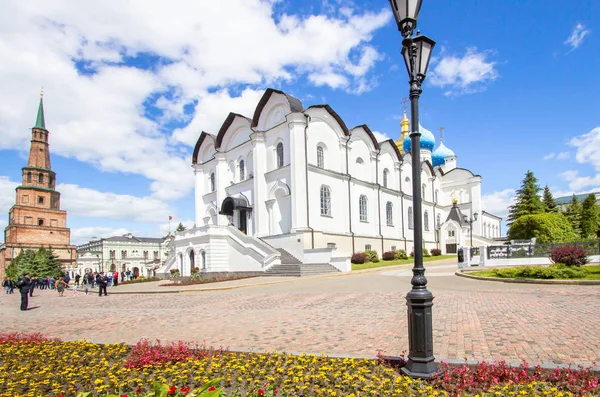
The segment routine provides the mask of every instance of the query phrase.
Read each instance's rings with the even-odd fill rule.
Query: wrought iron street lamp
[[[473,212],[472,218],[470,218],[466,215],[463,215],[463,221],[468,224],[469,224],[470,228],[470,247],[474,246],[473,245],[472,234],[472,225],[476,220],[477,222],[478,214],[476,211],[474,214]]]
[[[406,296],[408,311],[409,352],[408,359],[402,370],[408,376],[423,378],[428,378],[437,373],[437,366],[433,353],[432,318],[433,295],[427,288],[427,281],[423,264],[423,233],[422,214],[420,140],[418,104],[422,84],[425,78],[431,55],[435,42],[427,37],[420,35],[413,36],[421,6],[422,0],[389,0],[394,14],[398,29],[404,37],[402,55],[404,59],[410,79],[409,83],[410,87],[409,95],[411,104],[411,146],[414,222],[414,257],[413,276],[411,280],[412,289]]]

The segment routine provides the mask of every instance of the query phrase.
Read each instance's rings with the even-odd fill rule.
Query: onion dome
[[[419,125],[419,129],[421,133],[420,142],[420,149],[432,151],[435,144],[435,138],[432,132],[426,129],[421,125]],[[411,152],[411,139],[408,135],[403,142],[403,146],[404,152]]]
[[[452,150],[448,148],[441,142],[437,149],[432,153],[432,162],[434,167],[437,166],[445,164],[445,159],[449,157],[455,156],[455,154]]]

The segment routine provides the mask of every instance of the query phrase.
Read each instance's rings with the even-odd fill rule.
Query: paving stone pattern
[[[40,332],[67,340],[84,339],[93,342],[119,342],[134,343],[141,338],[172,340],[197,340],[216,347],[225,346],[232,350],[305,352],[355,356],[372,356],[380,352],[390,355],[399,355],[408,348],[405,293],[410,289],[410,269],[401,269],[312,278],[276,280],[261,278],[242,282],[218,283],[219,288],[237,286],[229,290],[197,291],[169,294],[119,294],[110,292],[161,291],[168,287],[146,286],[121,286],[109,289],[109,296],[83,295],[73,296],[69,290],[61,299],[55,291],[36,291],[30,302],[31,311],[19,311],[19,294],[0,296],[0,316],[3,320],[0,331]],[[433,311],[435,354],[437,360],[502,360],[517,362],[590,365],[597,361],[600,354],[600,286],[588,286],[510,284],[472,280],[454,276],[455,264],[428,265],[429,286],[435,296]]]

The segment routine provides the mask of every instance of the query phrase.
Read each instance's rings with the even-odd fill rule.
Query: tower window
[[[38,226],[43,226],[44,224],[44,219],[38,219]]]
[[[29,172],[27,174],[27,182],[30,183],[32,182],[32,174],[33,173]]]
[[[40,196],[38,198],[38,204],[44,204],[44,197]]]
[[[44,175],[40,173],[38,176],[38,181],[39,183],[43,183],[44,181]]]
[[[281,142],[277,144],[276,149],[277,164],[277,168],[279,168],[283,167],[284,162],[284,158],[283,143],[281,143]]]

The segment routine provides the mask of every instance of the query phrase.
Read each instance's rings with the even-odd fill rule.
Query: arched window
[[[195,266],[195,254],[193,250],[192,249],[189,253],[190,266],[190,270],[192,270]]]
[[[487,225],[484,221],[483,226],[483,236],[486,237],[487,237]]]
[[[436,204],[438,203],[439,197],[439,190],[436,189],[435,192],[435,197],[434,199]]]
[[[422,200],[425,200],[426,198],[426,184],[422,184]]]
[[[436,222],[436,227],[439,228],[441,227],[441,216],[438,212]]]
[[[33,173],[29,172],[27,174],[27,182],[30,183],[32,182],[32,174]]]
[[[424,229],[425,231],[429,231],[429,216],[428,211],[425,211],[424,214]]]
[[[387,225],[389,226],[393,226],[393,206],[392,202],[387,202],[386,207],[386,215]]]
[[[201,257],[202,265],[202,269],[206,269],[207,265],[206,267],[206,253],[205,251],[201,251]]]
[[[215,176],[214,172],[210,174],[210,191],[213,192],[216,190],[215,181]]]
[[[322,185],[320,191],[320,197],[321,215],[330,216],[331,216],[331,199],[330,195],[331,195],[330,189],[327,185]]]
[[[48,179],[48,185],[51,189],[52,187],[53,181],[53,177],[51,176],[49,176]]]
[[[324,168],[324,151],[322,146],[318,146],[317,149],[317,167],[320,168]]]
[[[359,197],[359,217],[360,221],[364,222],[368,222],[367,211],[367,198],[364,194]]]
[[[388,183],[388,176],[389,172],[388,169],[384,169],[383,174],[383,187],[386,187],[387,189]]]
[[[245,165],[244,160],[240,160],[239,165],[239,175],[240,181],[243,181],[245,178]]]
[[[277,168],[279,168],[283,167],[284,162],[284,158],[283,143],[278,143],[276,147],[277,164]]]
[[[491,230],[491,224],[488,224],[488,237],[492,237]]]
[[[44,179],[44,176],[41,172],[38,176],[38,181],[39,183],[43,183]]]
[[[413,210],[412,206],[409,206],[408,209],[408,227],[409,229],[413,229],[414,227],[413,214]]]

